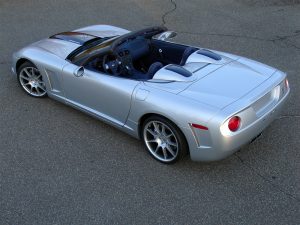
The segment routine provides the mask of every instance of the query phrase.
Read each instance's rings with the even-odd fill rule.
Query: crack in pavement
[[[286,42],[287,46],[293,47],[299,50],[300,50],[300,47],[296,45],[289,40],[286,40],[287,44]]]
[[[230,34],[210,33],[203,33],[182,31],[178,31],[178,33],[194,35],[201,35],[216,36],[220,36],[233,37],[240,38],[251,39],[255,40],[271,42],[275,43],[277,41],[287,41],[288,38],[296,37],[296,36],[300,35],[300,30],[296,30],[294,33],[294,34],[279,36],[277,36],[274,38],[269,39],[252,36],[242,35]],[[162,22],[162,25],[165,25],[167,23],[166,18],[169,14],[173,13],[177,8],[177,4],[176,4],[175,0],[169,0],[170,2],[173,6],[173,8],[167,11],[163,14],[161,18]],[[300,50],[300,47],[295,45],[295,44],[290,41],[289,40],[289,45],[295,48]]]
[[[277,120],[281,119],[290,118],[300,118],[300,115],[281,115],[283,116],[278,116],[280,117],[276,118]]]
[[[239,38],[252,39],[262,41],[273,41],[273,39],[271,39],[269,40],[257,37],[244,35],[229,34],[213,33],[207,33],[195,32],[179,31],[177,32],[179,33],[193,35],[200,35],[213,36],[217,36],[232,37]]]
[[[271,41],[284,40],[289,39],[287,38],[295,37],[300,35],[300,30],[298,30],[293,33],[295,34],[281,36],[277,36],[273,39],[271,39]]]
[[[289,38],[296,37],[300,35],[300,31],[298,29],[294,34],[281,36],[277,36],[274,38],[269,39],[252,36],[243,35],[231,34],[213,33],[206,33],[196,32],[178,31],[178,33],[193,35],[201,35],[212,36],[229,37],[240,38],[256,40],[260,41],[273,42],[275,45],[277,41],[278,42],[285,42],[286,45],[295,48],[296,50],[300,50],[300,48],[289,40],[287,39]]]
[[[163,14],[161,18],[162,22],[162,25],[165,25],[166,23],[166,16],[170,14],[176,10],[177,8],[176,2],[174,0],[170,0],[170,2],[173,6],[173,8],[172,9],[167,11]]]
[[[261,178],[270,185],[278,191],[295,200],[298,202],[300,202],[300,199],[292,194],[282,189],[277,185],[275,184],[269,179],[261,174],[249,164],[244,160],[236,153],[234,153],[234,155],[242,164],[253,172],[258,176]]]

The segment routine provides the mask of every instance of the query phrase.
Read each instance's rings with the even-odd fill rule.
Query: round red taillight
[[[240,126],[240,121],[241,121],[240,117],[236,116],[232,117],[228,122],[228,126],[229,130],[233,132],[237,130],[238,130],[238,129]]]

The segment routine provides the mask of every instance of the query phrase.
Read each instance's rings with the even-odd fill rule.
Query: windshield
[[[108,46],[110,46],[112,43],[118,36],[114,36],[116,37],[108,37],[94,40],[94,41],[87,43],[74,50],[73,52],[68,55],[67,59],[73,62],[81,61],[83,59],[90,56],[95,54],[96,52],[100,51]]]
[[[67,58],[67,59],[76,64],[83,61],[91,56],[108,51],[114,52],[121,45],[125,42],[131,39],[134,39],[138,37],[142,37],[145,38],[150,39],[155,35],[163,32],[167,30],[165,27],[157,26],[152,26],[154,27],[150,27],[143,29],[127,33],[123,35],[119,36],[109,37],[98,40],[86,42],[86,43],[71,53]]]

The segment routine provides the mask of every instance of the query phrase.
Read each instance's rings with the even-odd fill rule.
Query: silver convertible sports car
[[[164,163],[172,163],[189,154],[192,160],[201,161],[210,161],[223,159],[254,139],[277,117],[284,104],[290,91],[286,74],[274,68],[246,58],[222,52],[170,42],[166,40],[177,35],[163,27],[151,27],[132,32],[125,29],[107,25],[95,25],[68,32],[59,33],[25,47],[14,54],[12,70],[23,90],[31,96],[36,97],[48,96],[85,112],[110,124],[137,138],[142,139],[149,153],[156,159]]]

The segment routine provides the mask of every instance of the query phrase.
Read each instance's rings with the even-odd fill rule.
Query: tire
[[[44,82],[41,74],[37,67],[32,63],[28,61],[24,63],[17,69],[17,74],[18,82],[24,91],[28,94],[33,97],[40,98],[46,97],[47,95],[45,84]]]
[[[148,118],[143,122],[141,133],[141,136],[146,147],[151,156],[162,163],[169,164],[175,163],[177,161],[187,155],[188,151],[188,146],[185,138],[183,134],[177,126],[172,122],[162,117],[158,116],[152,116]]]

